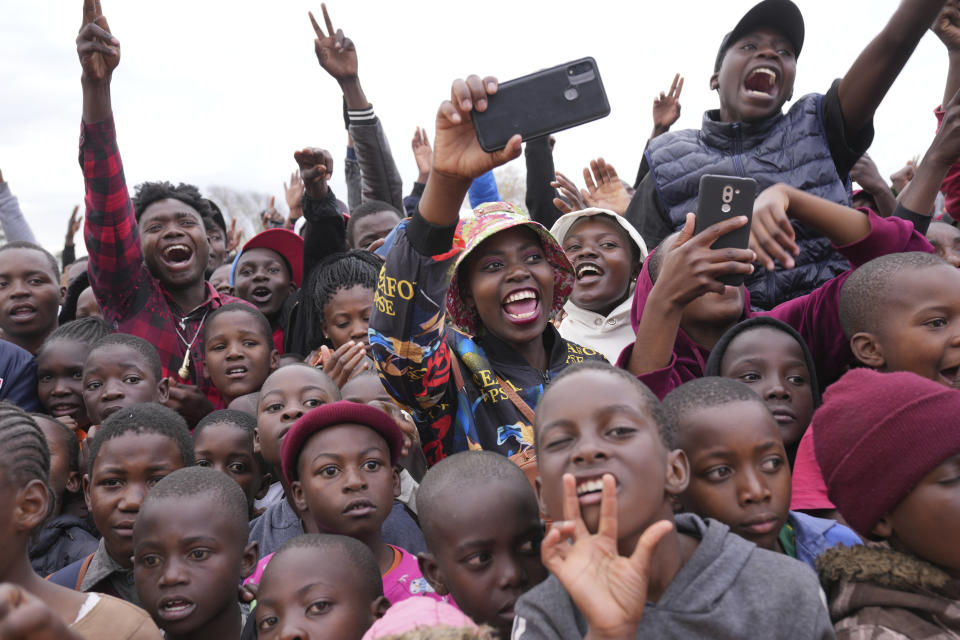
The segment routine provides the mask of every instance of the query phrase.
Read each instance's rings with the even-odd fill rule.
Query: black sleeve
[[[928,230],[932,217],[931,215],[924,215],[913,211],[905,207],[899,201],[892,215],[912,222],[917,233],[925,236]]]
[[[643,179],[649,172],[649,166],[646,154],[642,154],[642,158],[633,187],[635,190],[638,189]],[[649,140],[648,143],[649,146]]]
[[[529,140],[525,145],[524,152],[526,167],[526,194],[525,203],[531,219],[550,229],[556,221],[563,214],[553,205],[553,199],[557,193],[550,184],[555,178],[555,169],[548,136]]]
[[[843,181],[847,180],[849,172],[855,163],[871,145],[874,137],[874,129],[872,121],[866,125],[859,132],[851,132],[847,131],[840,104],[838,92],[840,80],[835,80],[821,101],[821,118],[827,140],[838,174]]]
[[[76,257],[75,244],[65,245],[63,249],[61,261],[62,263],[62,269],[66,269],[69,265],[75,262]]]
[[[660,244],[662,240],[674,231],[673,227],[656,191],[652,175],[648,171],[641,180],[624,216],[639,232],[647,246],[651,250]]]
[[[338,211],[337,200],[332,189],[328,189],[326,196],[320,200],[309,197],[305,194],[303,198],[303,214],[306,221],[304,228],[304,259],[303,282],[307,282],[312,269],[327,256],[337,252],[346,251],[345,228],[345,221],[343,215]]]

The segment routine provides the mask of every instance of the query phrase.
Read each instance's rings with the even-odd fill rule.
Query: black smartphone
[[[695,229],[695,236],[714,224],[736,216],[745,216],[749,219],[746,225],[718,238],[710,248],[716,249],[727,248],[738,248],[745,249],[749,248],[750,229],[757,184],[754,179],[719,175],[703,175],[700,180]],[[744,274],[733,274],[719,278],[726,285],[737,286],[744,282]]]
[[[595,59],[588,57],[500,83],[496,94],[489,96],[487,109],[482,112],[473,111],[471,115],[480,145],[487,153],[503,149],[513,135],[520,133],[524,141],[543,136],[604,117],[611,112]]]

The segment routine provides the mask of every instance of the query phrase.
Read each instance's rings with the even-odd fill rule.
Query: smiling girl
[[[471,120],[471,110],[485,111],[488,97],[497,91],[496,79],[471,76],[453,83],[451,99],[441,105],[437,116],[433,167],[417,212],[398,227],[397,238],[379,278],[370,325],[370,344],[386,389],[398,402],[411,408],[420,427],[424,452],[431,464],[450,454],[468,449],[488,449],[511,455],[533,446],[533,412],[547,383],[569,364],[604,356],[563,339],[549,322],[573,290],[574,272],[561,247],[547,230],[509,203],[483,204],[461,222],[457,212],[474,178],[520,155],[521,135],[515,135],[503,150],[488,154],[480,148]]]

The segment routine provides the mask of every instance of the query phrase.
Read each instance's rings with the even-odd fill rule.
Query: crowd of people
[[[234,216],[192,185],[148,181],[128,191],[110,97],[121,48],[98,0],[85,0],[77,42],[83,100],[80,164],[85,183],[85,213],[72,211],[60,260],[41,246],[0,174],[0,333],[0,640],[99,639],[469,639],[798,638],[897,639],[960,638],[960,116],[960,0],[904,0],[843,76],[820,94],[792,95],[804,37],[803,15],[791,0],[762,0],[720,38],[710,82],[720,101],[697,129],[670,131],[680,114],[681,77],[653,102],[653,129],[632,184],[600,157],[588,162],[582,186],[554,169],[552,136],[523,141],[518,133],[498,152],[483,151],[471,121],[499,91],[495,77],[458,78],[437,110],[435,133],[417,129],[411,145],[420,173],[406,196],[386,135],[359,80],[357,47],[322,7],[321,20],[310,14],[319,66],[341,87],[347,129],[345,203],[332,192],[333,153],[308,146],[292,154],[298,169],[284,185],[289,216],[265,209],[260,232],[243,243]],[[869,157],[875,112],[920,40],[930,30],[944,43],[950,62],[933,141],[922,157],[885,181]],[[695,233],[699,180],[705,174],[753,178],[758,186],[752,217],[732,216]],[[493,169],[524,156],[525,203],[501,202]],[[714,248],[719,238],[750,225],[747,248]],[[78,257],[73,238],[82,228],[87,257]]]

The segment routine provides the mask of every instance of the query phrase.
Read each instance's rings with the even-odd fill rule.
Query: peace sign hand
[[[322,13],[326,28],[326,35],[311,12],[307,12],[317,37],[315,41],[315,50],[320,66],[339,82],[358,77],[358,61],[355,44],[350,39],[345,37],[341,29],[334,29],[325,4],[321,4]]]

